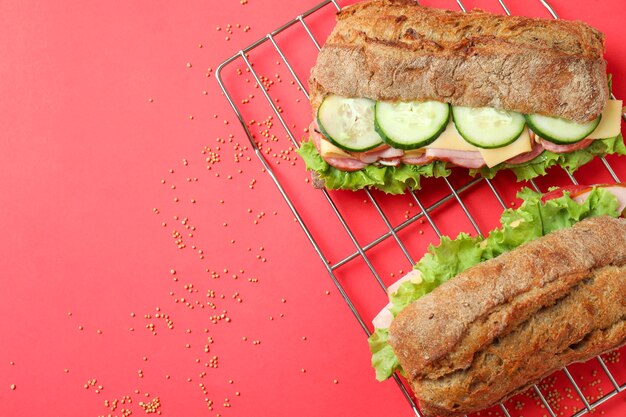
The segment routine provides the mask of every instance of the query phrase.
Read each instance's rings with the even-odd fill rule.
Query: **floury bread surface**
[[[603,111],[609,97],[604,54],[604,38],[601,33],[582,22],[496,15],[476,10],[466,13],[423,7],[412,0],[371,0],[346,7],[338,13],[336,26],[321,50],[309,80],[311,101],[314,115],[326,94],[394,101],[434,100],[465,106],[481,107],[485,106],[531,114],[536,113],[584,122],[594,119]]]
[[[582,361],[624,344],[626,340],[626,219],[598,217],[581,221],[570,228],[559,230],[465,271],[402,310],[393,321],[389,330],[389,341],[423,410],[426,415],[456,416],[478,411],[504,400],[571,362]]]

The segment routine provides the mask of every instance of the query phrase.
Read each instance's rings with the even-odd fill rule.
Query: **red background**
[[[11,1],[0,2],[0,356],[0,416],[59,415],[68,416],[143,415],[149,401],[164,416],[226,416],[413,415],[394,382],[376,383],[364,334],[331,281],[323,265],[257,157],[215,79],[215,69],[224,59],[314,5],[316,1],[283,2],[266,0],[89,2]],[[265,152],[328,258],[334,262],[355,251],[319,191],[311,189],[302,166],[272,111],[240,59],[224,69],[224,81]],[[562,18],[583,19],[606,33],[607,58],[617,97],[626,97],[626,52],[622,18],[626,13],[626,3],[620,0],[552,0],[555,9]],[[309,116],[306,103],[282,61],[267,43],[249,55],[297,137],[303,136]],[[362,244],[387,231],[363,193],[331,193]],[[337,273],[367,321],[386,300],[364,264],[351,262]],[[315,59],[315,48],[299,26],[276,37],[302,81]],[[411,266],[389,239],[367,253],[387,285]],[[501,210],[484,183],[464,196],[482,231],[494,226]],[[591,399],[611,390],[594,364],[574,367],[575,376]],[[436,237],[427,224],[418,223],[400,233],[415,260]],[[420,212],[407,197],[390,198],[376,194],[393,225]],[[456,205],[437,210],[436,220],[445,234],[474,230]],[[332,25],[332,4],[306,20],[321,43]],[[556,405],[573,393],[550,379],[542,385],[559,411],[569,416],[572,405]],[[515,415],[543,415],[535,399],[523,395],[509,403]],[[512,13],[550,17],[537,0],[509,1]],[[596,161],[576,174],[580,182],[610,181],[602,165]],[[510,204],[518,187],[505,173],[494,182]],[[427,182],[421,197],[427,203],[448,192],[442,182]],[[621,384],[626,380],[623,360],[615,353],[606,360]],[[626,397],[622,394],[602,410],[609,416],[624,415]],[[501,12],[497,0],[467,0],[464,4]],[[568,178],[556,171],[538,185],[568,184]],[[608,158],[620,176],[626,178],[623,158]],[[455,1],[431,0],[425,4],[457,9]],[[458,174],[452,181],[456,186],[468,180]]]

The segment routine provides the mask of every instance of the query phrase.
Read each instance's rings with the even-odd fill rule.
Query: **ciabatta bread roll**
[[[624,344],[626,340],[626,218],[594,217],[527,243],[512,251],[472,267],[411,304],[399,313],[389,327],[389,341],[425,415],[456,416],[480,410],[504,400],[571,362],[582,361]]]
[[[423,7],[412,0],[370,0],[344,8],[337,16],[337,24],[321,50],[309,81],[314,116],[325,95],[332,94],[348,97],[366,97],[374,100],[415,101],[434,100],[461,106],[490,107],[528,114],[539,114],[564,118],[582,123],[595,119],[603,110],[609,98],[607,81],[603,34],[583,22],[496,15],[476,10],[466,13]]]

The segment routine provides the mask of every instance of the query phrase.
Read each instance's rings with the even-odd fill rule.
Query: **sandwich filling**
[[[590,122],[581,123],[537,115],[527,115],[488,108],[458,107],[436,102],[390,103],[361,99],[350,99],[331,95],[324,100],[317,113],[318,117],[309,127],[310,141],[304,143],[299,151],[309,169],[318,173],[329,189],[357,189],[370,186],[389,193],[403,193],[406,187],[418,190],[420,177],[447,176],[451,166],[468,168],[473,176],[479,173],[488,178],[492,177],[502,168],[512,169],[521,181],[545,174],[547,167],[558,164],[572,172],[598,155],[626,153],[621,134],[622,100],[609,100],[602,114]]]

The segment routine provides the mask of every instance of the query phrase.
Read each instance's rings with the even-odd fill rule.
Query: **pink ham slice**
[[[376,162],[380,160],[389,160],[402,157],[404,154],[403,150],[393,148],[388,145],[381,145],[371,150],[363,152],[352,152],[351,154],[359,158],[363,162],[370,164]]]
[[[584,139],[578,142],[572,144],[566,145],[561,145],[555,144],[549,141],[541,139],[541,144],[543,148],[551,152],[558,153],[567,153],[572,152],[576,150],[583,149],[589,146],[593,141],[592,139]]]
[[[389,302],[376,316],[372,321],[375,328],[385,329],[389,327],[393,319],[393,315],[389,309],[393,306]],[[397,291],[401,284],[407,281],[420,282],[421,280],[421,274],[419,270],[413,269],[408,273],[397,281],[388,287],[387,292],[389,293],[393,293]]]
[[[323,159],[330,165],[342,171],[357,171],[364,168],[368,166],[369,164],[363,162],[357,159],[349,158],[327,157]]]
[[[317,123],[316,122],[312,122],[309,127],[309,131],[311,140],[312,140],[319,154],[320,152],[321,154],[320,147],[321,140],[325,140],[322,136],[318,129]]]
[[[415,156],[406,155],[401,158],[401,162],[412,165],[424,165],[429,163],[433,161],[433,157],[429,156],[427,156],[424,152],[423,154]]]
[[[345,171],[357,171],[364,168],[370,164],[361,161],[357,158],[323,157],[324,161],[330,165],[340,170]],[[321,134],[317,130],[317,125],[314,121],[309,127],[311,140],[313,141],[317,150],[321,155],[320,147],[321,141],[325,140]]]
[[[584,185],[571,185],[562,187],[547,193],[542,196],[542,201],[548,201],[562,196],[564,192],[568,192],[575,202],[582,203],[587,199],[593,187],[601,188],[613,194],[617,199],[619,203],[618,210],[624,214],[624,210],[626,209],[626,183],[618,183],[614,184],[599,184],[594,186]]]
[[[541,154],[544,150],[543,146],[539,143],[533,142],[533,147],[530,151],[516,156],[506,161],[506,163],[511,164],[521,164],[529,161],[535,158]]]
[[[618,211],[623,213],[626,208],[626,184],[622,183],[611,185],[601,185],[597,187],[602,188],[612,193],[617,199],[619,203]],[[582,203],[586,200],[590,193],[590,190],[586,190],[578,193],[572,192],[571,194],[573,199],[578,202]]]
[[[365,152],[346,152],[352,157],[322,157],[328,164],[338,169],[345,171],[357,171],[373,163],[378,162],[383,165],[392,166],[398,166],[401,162],[400,158],[404,155],[404,151],[390,147],[389,145],[384,144]],[[326,140],[318,130],[318,126],[316,122],[312,122],[309,127],[310,136],[319,154],[321,154],[320,146],[322,140]]]
[[[402,161],[401,158],[397,157],[399,158],[387,158],[378,160],[378,163],[382,165],[389,166],[393,166],[395,167],[399,166]]]
[[[476,151],[465,151],[431,148],[426,149],[426,156],[439,160],[446,161],[463,168],[476,169],[485,166],[486,164],[480,152]]]

